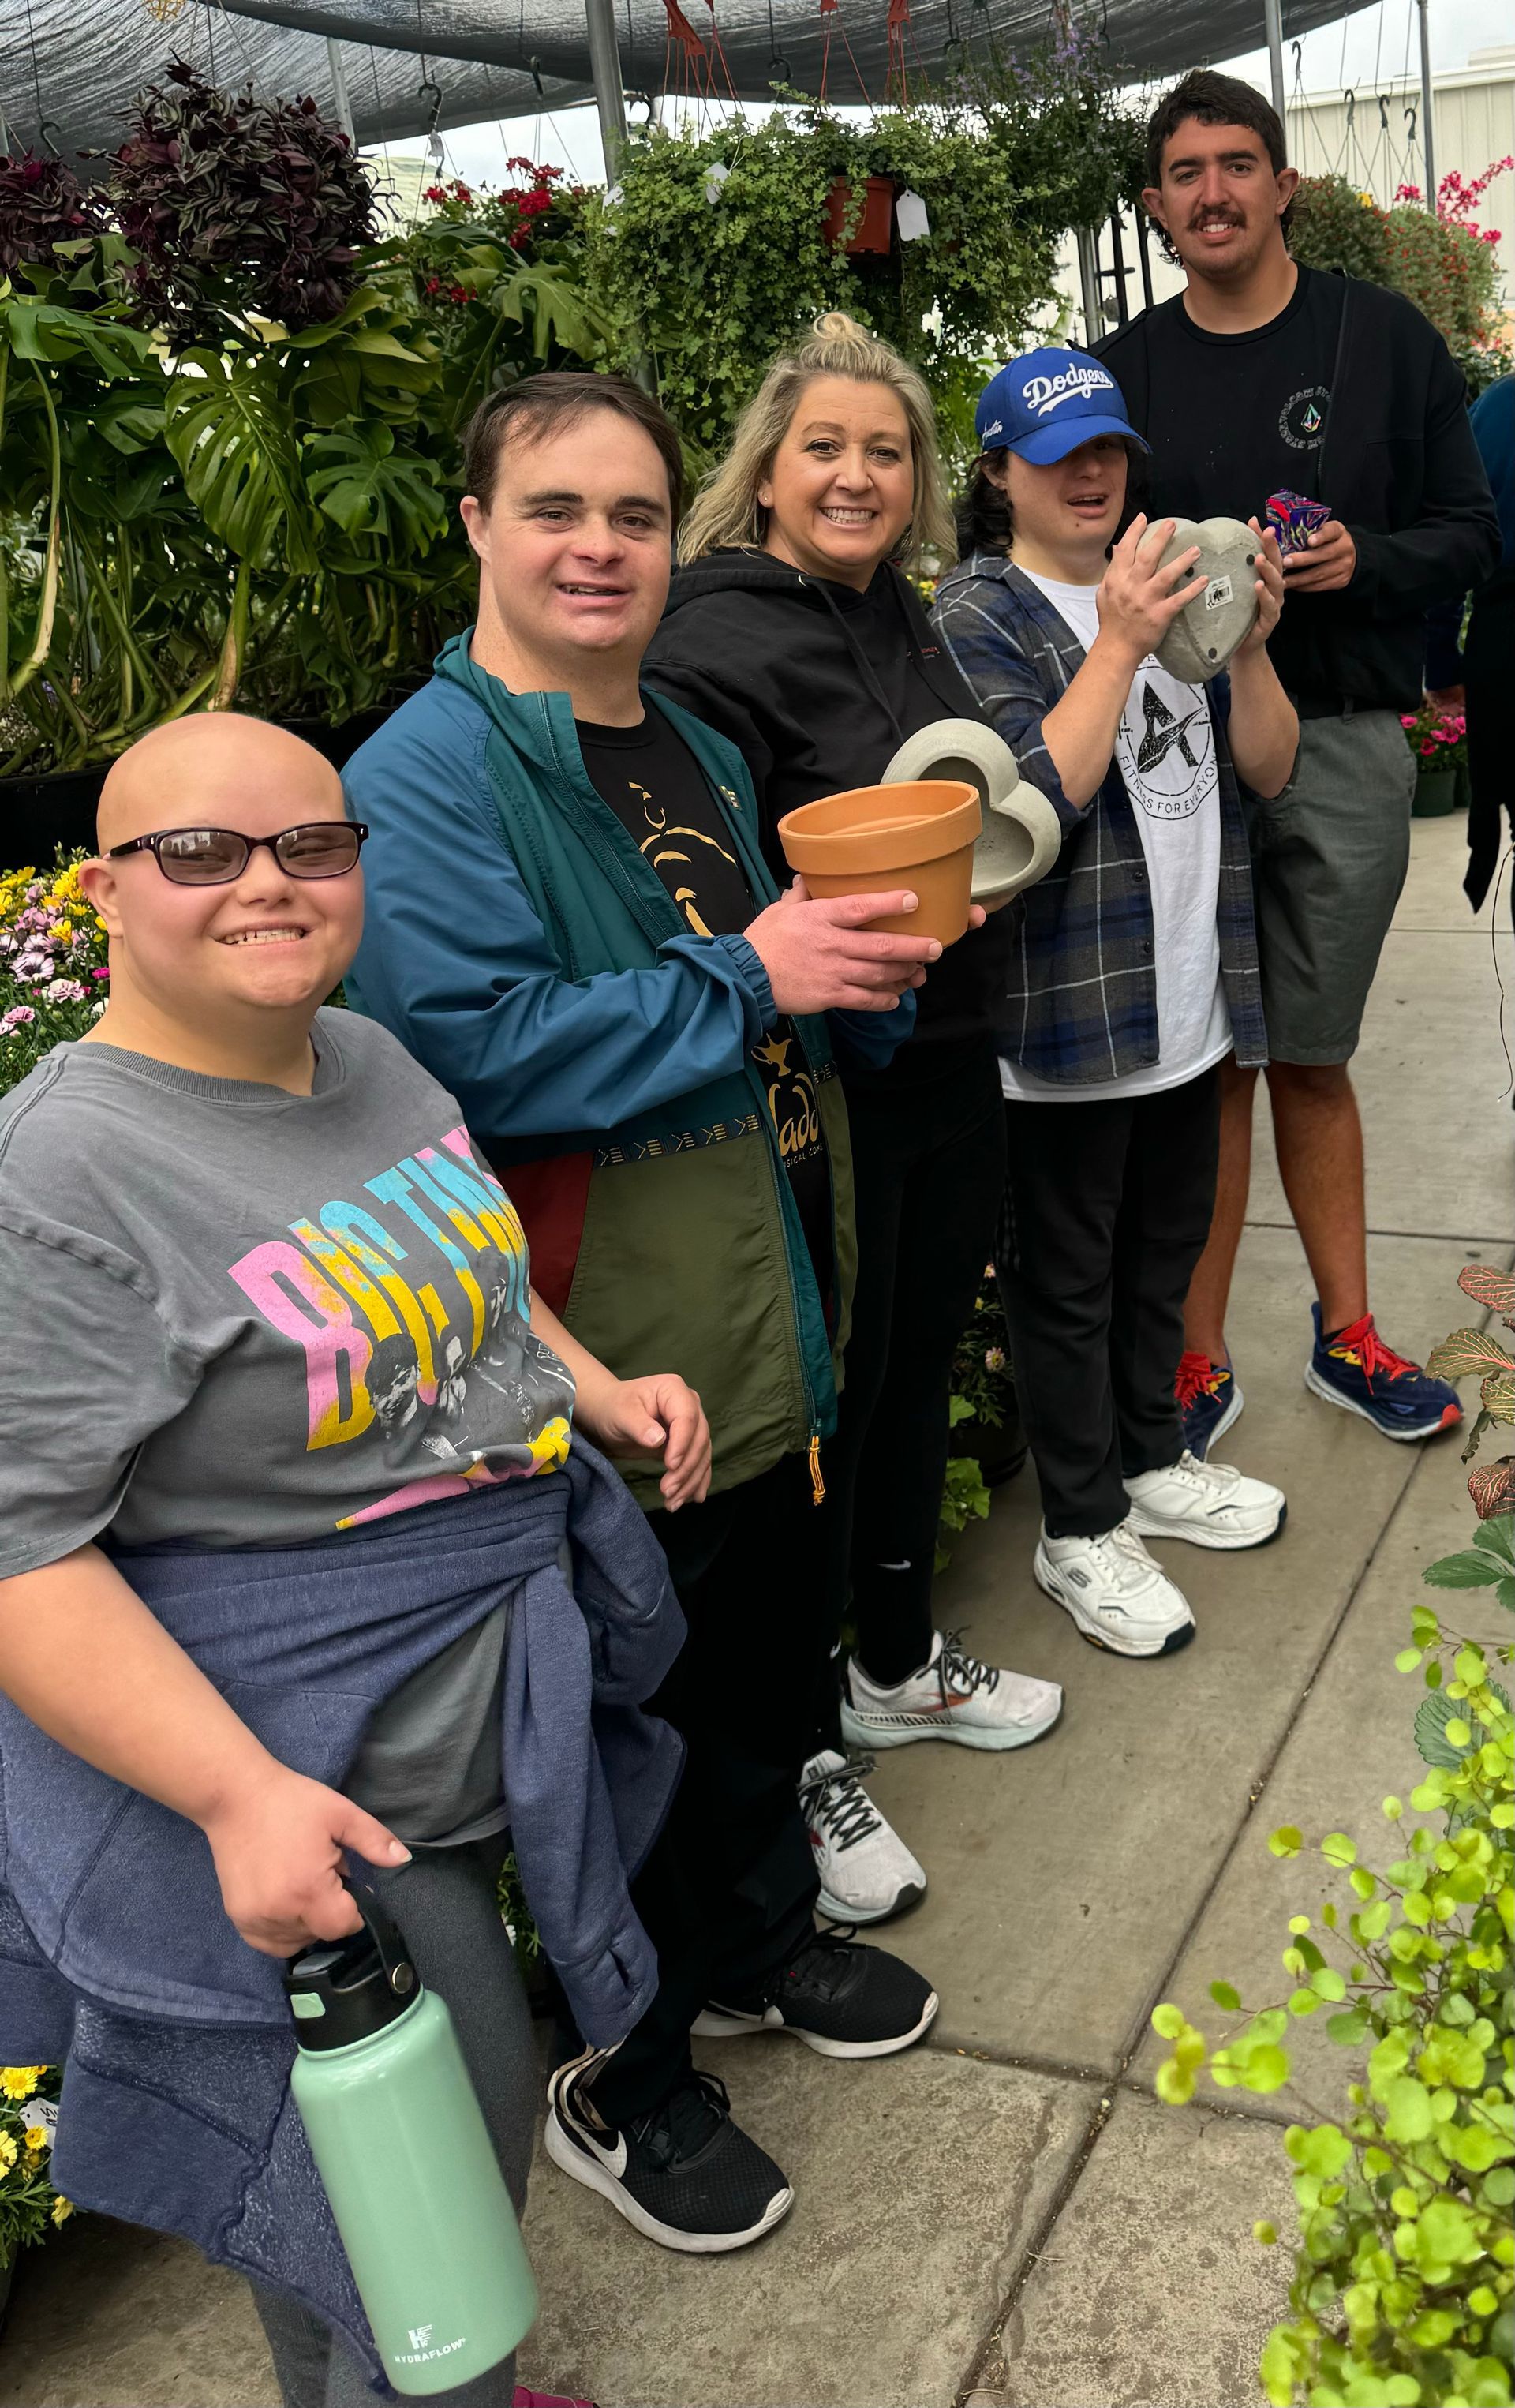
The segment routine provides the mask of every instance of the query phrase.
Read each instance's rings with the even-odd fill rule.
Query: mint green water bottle
[[[369,1894],[356,1897],[365,1928],[341,1942],[312,1946],[289,1963],[284,1978],[299,2038],[291,2086],[389,2380],[402,2394],[427,2395],[451,2389],[496,2365],[516,2347],[536,2319],[537,2294],[521,2233],[446,2003],[422,1985],[395,1923]]]

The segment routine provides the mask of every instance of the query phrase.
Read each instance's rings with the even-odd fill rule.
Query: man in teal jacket
[[[525,1221],[543,1298],[620,1374],[658,1354],[701,1391],[714,1438],[711,1496],[673,1516],[641,1481],[690,1627],[685,1652],[654,1704],[685,1737],[687,1770],[669,1826],[638,1882],[638,1906],[660,1951],[659,1997],[609,2065],[573,2063],[553,2076],[546,2145],[554,2160],[665,2246],[708,2254],[757,2239],[793,2199],[781,2171],[731,2119],[722,2085],[692,2070],[688,2035],[787,2028],[824,2056],[879,2056],[921,2037],[937,2008],[930,1985],[895,1957],[813,1930],[816,1874],[795,1793],[836,1609],[825,1587],[823,1442],[830,1433],[853,1271],[850,1152],[831,1038],[877,1062],[908,1031],[931,942],[876,934],[863,924],[914,898],[779,896],[762,862],[748,771],[731,744],[638,685],[640,661],[665,601],[682,469],[676,434],[657,405],[619,379],[550,374],[493,395],[469,429],[464,518],[482,567],[479,624],[443,650],[434,677],[348,765],[349,808],[368,824],[366,928],[350,989],[456,1096]]]

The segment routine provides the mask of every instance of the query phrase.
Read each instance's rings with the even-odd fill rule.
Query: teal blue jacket
[[[855,1262],[847,1120],[828,1021],[799,1020],[794,1080],[805,1082],[826,1134],[833,1181],[836,1291],[820,1297],[751,1047],[779,1016],[762,963],[743,936],[697,937],[585,772],[566,695],[516,695],[472,661],[468,633],[446,646],[431,682],[355,754],[344,773],[350,812],[368,823],[366,929],[349,986],[354,1003],[384,1023],[460,1101],[470,1128],[505,1180],[528,1230],[536,1285],[574,1333],[619,1374],[674,1369],[700,1391],[712,1425],[716,1487],[736,1484],[830,1433]],[[735,747],[676,706],[649,692],[645,699],[673,722],[706,775],[759,909],[778,894],[759,849],[751,781]],[[865,1060],[885,1060],[913,1024],[913,997],[889,1014],[836,1015],[836,1037]]]

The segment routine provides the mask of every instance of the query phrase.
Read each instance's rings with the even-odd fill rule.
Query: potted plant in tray
[[[1401,722],[1417,762],[1417,783],[1412,808],[1415,816],[1443,816],[1466,805],[1466,719],[1463,712],[1443,710],[1426,698],[1415,714],[1401,713]]]
[[[71,2203],[54,2189],[50,2172],[61,2076],[56,2067],[0,2067],[0,2325],[4,2317],[20,2249],[43,2241],[73,2213]]]

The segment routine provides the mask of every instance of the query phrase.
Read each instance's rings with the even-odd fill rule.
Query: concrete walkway
[[[1256,2352],[1280,2308],[1289,2258],[1252,2243],[1254,2218],[1292,2219],[1281,2136],[1289,2098],[1173,2111],[1154,2103],[1151,2006],[1173,1995],[1204,2025],[1208,1981],[1224,1975],[1258,2001],[1278,1996],[1285,1919],[1323,1894],[1308,1865],[1277,1866],[1264,1843],[1277,1823],[1371,1833],[1380,1795],[1413,1783],[1412,1692],[1392,1670],[1422,1564],[1457,1543],[1470,1514],[1454,1442],[1399,1448],[1306,1395],[1309,1281],[1275,1176],[1265,1125],[1232,1332],[1247,1414],[1223,1454],[1288,1488],[1291,1521],[1278,1546],[1237,1559],[1169,1550],[1200,1621],[1199,1641],[1173,1661],[1134,1665],[1087,1649],[1029,1577],[1036,1509],[1029,1473],[957,1548],[940,1606],[980,1655],[1064,1681],[1069,1709],[1049,1743],[1004,1760],[927,1744],[885,1758],[874,1792],[929,1868],[932,1890],[893,1940],[938,1983],[943,2010],[928,2048],[875,2065],[834,2066],[776,2039],[707,2048],[740,2116],[790,2171],[798,2200],[786,2225],[756,2250],[705,2262],[663,2255],[543,2164],[527,2221],[545,2311],[522,2358],[523,2379],[622,2408],[948,2408],[970,2384],[1016,2408],[1253,2408]],[[1470,1313],[1454,1283],[1463,1261],[1515,1259],[1515,1147],[1487,910],[1475,923],[1461,894],[1464,822],[1417,823],[1411,876],[1385,953],[1357,1072],[1368,1138],[1370,1250],[1375,1309],[1391,1341],[1418,1355]],[[82,2216],[25,2267],[0,2366],[0,2402],[56,2408],[271,2408],[278,2396],[244,2291],[179,2244]],[[1341,2067],[1315,2049],[1300,2076],[1326,2113],[1341,2096]],[[1515,1044],[1515,970],[1507,915],[1499,953]]]

